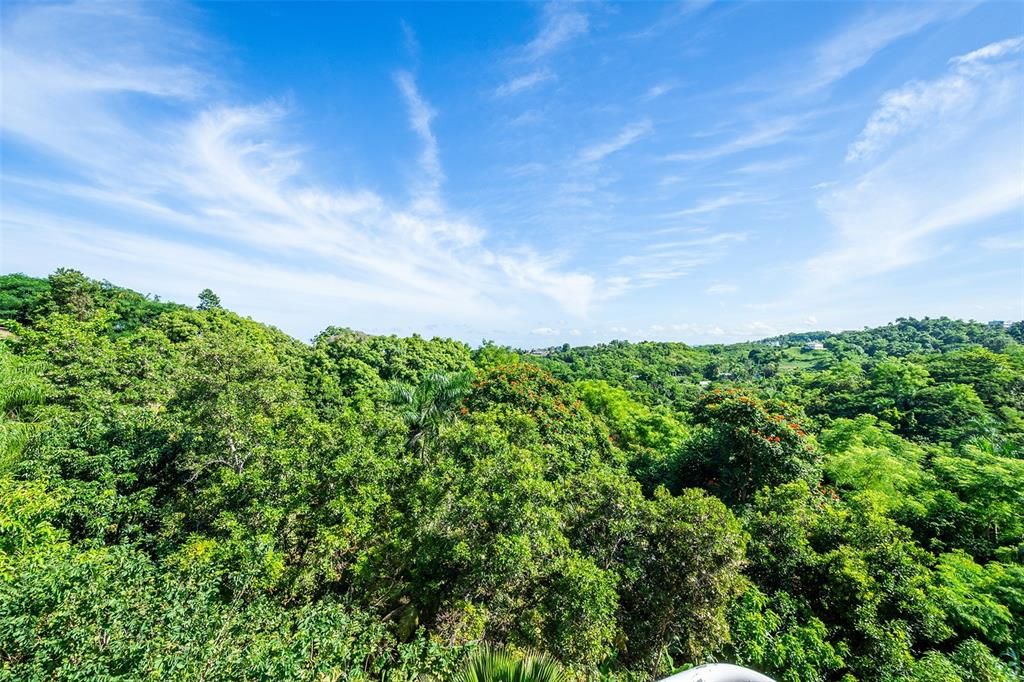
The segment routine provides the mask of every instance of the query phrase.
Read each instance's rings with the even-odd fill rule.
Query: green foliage
[[[27,365],[11,354],[4,345],[0,345],[0,476],[7,474],[16,463],[30,436],[38,430],[38,425],[33,423],[31,413],[32,407],[43,402],[44,396],[44,386],[33,374],[33,365]]]
[[[29,322],[34,312],[39,309],[50,293],[50,283],[46,280],[34,278],[21,274],[10,274],[0,276],[0,320],[14,320],[21,323]]]
[[[927,554],[911,539],[909,530],[888,518],[871,493],[851,498],[847,504],[827,494],[812,492],[803,481],[759,492],[745,519],[752,540],[747,555],[751,563],[749,573],[759,588],[769,594],[786,593],[797,600],[797,612],[820,619],[827,626],[834,652],[844,658],[845,667],[862,679],[895,679],[908,674],[914,642],[944,641],[952,632],[943,622],[943,609],[935,601]]]
[[[707,352],[678,343],[661,343],[645,342],[633,344],[621,340],[593,347],[551,349],[542,356],[533,359],[558,377],[567,380],[599,379],[630,390],[644,403],[671,405],[678,408],[688,406],[698,393],[697,384],[704,376],[704,371],[711,359]]]
[[[1004,457],[989,441],[977,441],[948,454],[935,457],[932,462],[932,468],[941,492],[935,504],[935,514],[943,517],[944,523],[939,527],[938,536],[947,548],[965,548],[972,555],[983,558],[993,556],[1002,548],[1011,550],[1024,544],[1024,460],[1011,450]]]
[[[820,619],[811,614],[807,606],[785,592],[777,592],[773,600],[752,585],[733,604],[730,615],[732,642],[730,648],[731,658],[742,665],[771,674],[778,682],[811,682],[829,679],[837,671],[844,667],[846,648],[842,643],[835,645],[831,642],[828,629]]]
[[[1010,334],[1005,330],[974,322],[964,322],[947,318],[926,318],[921,319],[903,318],[882,327],[842,333],[832,337],[830,341],[845,344],[847,348],[858,350],[870,356],[884,355],[902,357],[908,355],[924,353],[936,353],[973,346],[981,346],[997,352],[1002,351],[1012,340]]]
[[[612,386],[603,381],[585,381],[577,384],[580,395],[590,411],[604,419],[608,426],[614,443],[629,455],[631,471],[648,492],[652,492],[657,486],[668,482],[672,476],[671,467],[688,434],[687,427],[664,406],[649,407],[635,400],[629,392],[624,389]]]
[[[197,305],[197,309],[204,311],[221,308],[221,301],[218,295],[208,288],[204,288],[198,295],[199,304]]]
[[[514,350],[509,347],[501,346],[496,345],[493,341],[485,340],[480,347],[474,350],[472,354],[473,360],[477,367],[484,368],[489,368],[501,365],[513,364],[522,361],[521,356]]]
[[[18,274],[0,276],[0,320],[11,319],[23,324],[29,324],[57,312],[66,314],[80,320],[88,319],[96,309],[102,308],[108,312],[106,333],[116,335],[131,332],[152,321],[162,313],[182,307],[175,304],[161,302],[158,297],[146,296],[130,290],[114,286],[108,282],[98,282],[88,279],[79,270],[59,269],[47,279],[37,279]]]
[[[806,438],[806,433],[796,417],[785,413],[789,409],[786,405],[764,402],[755,397],[733,390],[715,390],[704,395],[694,408],[691,419],[702,428],[695,432],[680,466],[683,470],[680,475],[685,484],[706,487],[728,502],[745,503],[764,485],[773,486],[799,479],[813,480],[817,455],[812,442]]]
[[[426,340],[418,336],[403,338],[392,336],[370,336],[353,330],[330,327],[315,338],[315,346],[323,349],[328,357],[338,363],[344,360],[358,360],[376,371],[383,380],[416,384],[427,374],[433,372],[461,372],[473,367],[470,350],[464,344],[448,339],[436,339]]]
[[[763,670],[784,681],[1011,680],[1024,645],[1024,348],[1005,330],[945,319],[901,320],[882,328],[834,335],[818,332],[726,347],[624,342],[525,353],[486,342],[476,351],[453,340],[373,336],[332,326],[308,344],[226,310],[206,291],[198,309],[170,304],[62,268],[46,279],[7,274],[0,283],[0,680],[253,680],[573,679],[644,680],[704,661],[729,660]],[[802,350],[806,340],[821,340],[825,349]]]
[[[101,289],[100,284],[85,277],[81,272],[62,267],[49,276],[50,292],[49,311],[69,314],[80,320],[86,319],[92,315],[97,305]]]
[[[944,442],[960,443],[987,430],[985,422],[990,417],[984,405],[972,387],[964,384],[948,384],[928,387],[916,394],[912,414],[914,425],[911,432],[918,435],[926,435]]]
[[[409,431],[408,446],[412,448],[419,445],[421,455],[425,450],[428,437],[436,432],[442,423],[453,418],[455,410],[471,387],[472,377],[471,373],[448,374],[436,373],[428,373],[416,386],[395,382],[392,386],[392,399]]]
[[[962,672],[964,679],[980,682],[1013,682],[1015,675],[982,644],[975,640],[967,640],[958,646],[952,653],[951,660],[958,670]]]
[[[937,599],[942,605],[950,626],[956,631],[976,638],[988,644],[997,651],[1024,641],[1024,567],[1016,564],[1004,564],[994,561],[983,566],[961,551],[941,555],[936,567]]]
[[[628,657],[652,673],[665,672],[660,669],[664,655],[685,661],[703,661],[728,642],[727,605],[741,590],[739,571],[743,561],[744,538],[738,522],[724,504],[700,490],[689,489],[673,497],[663,487],[646,506],[638,534],[625,549],[629,587],[623,596]]]
[[[862,415],[854,419],[839,419],[820,435],[819,440],[825,453],[824,470],[829,479],[841,489],[856,491],[872,491],[886,510],[908,525],[912,525],[927,516],[931,501],[931,492],[935,487],[934,477],[926,468],[927,453],[925,449],[894,434],[891,426],[870,415]]]
[[[0,678],[23,680],[137,680],[148,679],[229,680],[274,679],[315,680],[335,679],[358,680],[378,679],[387,671],[388,679],[415,680],[424,669],[451,670],[458,652],[443,654],[423,639],[405,644],[397,643],[380,621],[333,600],[285,609],[264,595],[242,592],[225,601],[216,583],[197,571],[179,573],[157,566],[148,557],[124,547],[53,557],[45,566],[23,568],[12,581],[0,583],[0,640],[5,643],[0,659]]]
[[[567,676],[558,663],[542,654],[528,652],[522,655],[507,650],[488,647],[482,647],[471,654],[463,669],[453,678],[454,682],[566,682]]]

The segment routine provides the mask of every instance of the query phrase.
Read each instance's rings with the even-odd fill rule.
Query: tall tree
[[[221,308],[221,301],[218,295],[208,288],[204,288],[198,295],[199,305],[198,303],[197,309],[206,311]]]

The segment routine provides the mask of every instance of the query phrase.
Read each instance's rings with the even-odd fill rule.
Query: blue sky
[[[1024,318],[1024,4],[724,3],[444,4],[216,3],[5,4],[2,19],[2,177],[0,270],[43,275],[60,266],[185,303],[208,285],[233,309],[307,339],[329,323],[379,333],[446,335],[474,343],[486,338],[526,347],[621,338],[721,342],[799,330],[858,328],[903,316],[946,315],[984,320]]]

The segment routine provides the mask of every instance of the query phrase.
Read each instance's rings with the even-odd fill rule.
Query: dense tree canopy
[[[452,340],[375,336],[331,326],[308,344],[224,309],[211,290],[201,292],[197,309],[166,303],[62,268],[46,279],[0,276],[0,680],[271,679],[344,680],[478,679],[486,667],[562,680],[650,680],[686,666],[720,659],[747,665],[786,681],[1019,680],[1024,646],[1024,357],[1019,331],[950,319],[901,320],[881,328],[838,334],[816,332],[728,346],[612,342],[601,346],[524,352],[486,342],[476,350]]]

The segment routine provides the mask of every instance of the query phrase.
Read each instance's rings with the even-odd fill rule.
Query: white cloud
[[[690,179],[686,176],[676,175],[670,175],[662,176],[657,183],[659,187],[666,187],[683,183]]]
[[[738,291],[738,286],[734,284],[724,283],[717,283],[706,288],[706,293],[713,295],[731,294]]]
[[[526,62],[532,65],[551,61],[554,54],[577,37],[586,34],[589,28],[587,16],[578,9],[579,5],[557,2],[549,2],[542,10],[541,24],[536,36],[519,50],[517,56],[510,60],[510,67],[517,70]],[[541,66],[511,78],[494,89],[494,96],[500,98],[508,97],[527,91],[547,82],[557,80],[557,73],[549,66]],[[520,115],[512,121],[512,126],[538,122],[540,117],[539,113],[530,111]]]
[[[693,14],[697,14],[707,7],[713,4],[713,0],[682,0],[682,1],[665,5],[669,8],[667,13],[643,29],[627,35],[628,39],[651,39],[663,33],[677,25],[680,21]]]
[[[964,55],[954,57],[950,59],[950,64],[965,65],[970,64],[980,61],[987,61],[1000,58],[1007,55],[1021,52],[1024,47],[1024,37],[1015,37],[987,45]]]
[[[547,327],[539,327],[531,330],[531,334],[542,336],[554,336],[559,334],[560,330],[555,328]]]
[[[691,207],[686,209],[671,212],[665,215],[665,217],[676,218],[710,213],[733,206],[752,203],[758,200],[756,197],[742,192],[736,192],[701,200]]]
[[[4,135],[28,141],[48,152],[68,158],[90,170],[104,163],[110,171],[133,161],[128,150],[161,144],[153,138],[157,130],[139,130],[125,126],[108,105],[113,96],[159,99],[172,104],[192,103],[210,87],[212,78],[202,70],[191,65],[197,52],[210,46],[178,25],[151,14],[135,12],[130,4],[67,4],[6,6],[0,50],[0,74],[3,84],[3,103],[0,121]],[[108,137],[116,136],[120,143],[110,148]],[[145,168],[136,168],[136,173],[145,173]]]
[[[965,55],[949,60],[954,67],[946,76],[932,81],[914,82],[884,94],[879,107],[871,116],[859,137],[848,149],[846,160],[854,161],[872,157],[898,136],[925,125],[941,125],[953,118],[960,119],[970,115],[970,109],[978,108],[990,110],[1005,106],[1008,99],[1020,97],[1021,92],[1014,89],[1015,81],[1007,75],[1020,67],[1013,63],[991,63],[995,59],[1020,50],[1022,39],[1015,39],[992,44]],[[985,97],[980,96],[984,89]],[[983,110],[977,113],[984,116]]]
[[[656,99],[674,90],[677,86],[677,84],[673,82],[667,81],[655,84],[648,89],[644,96],[645,99],[650,100]]]
[[[544,172],[548,168],[546,164],[539,162],[529,162],[510,167],[505,170],[506,174],[510,177],[515,178],[534,175]]]
[[[515,255],[501,255],[493,258],[510,281],[522,289],[540,293],[558,302],[566,311],[579,316],[585,316],[593,300],[595,284],[594,277],[580,273],[566,273],[555,269],[555,262],[543,260],[532,252],[524,251]]]
[[[495,95],[499,97],[504,97],[516,94],[533,88],[543,83],[556,79],[556,75],[549,68],[541,68],[514,78],[496,88]]]
[[[579,6],[571,3],[550,2],[544,7],[542,24],[537,36],[524,47],[524,55],[527,59],[536,60],[549,56],[577,37],[586,34],[590,25],[586,15],[579,11]]]
[[[409,56],[414,62],[418,62],[421,49],[419,41],[413,28],[408,22],[403,19],[400,21],[403,37],[403,44],[406,51]]]
[[[882,158],[872,167],[837,183],[819,204],[836,230],[836,245],[808,261],[808,273],[818,285],[835,284],[904,267],[937,256],[943,249],[935,240],[944,231],[969,227],[989,218],[1024,208],[1024,132],[1020,124],[1019,93],[1024,90],[1024,78],[1019,60],[994,61],[1011,50],[989,46],[973,53],[970,59],[953,59],[949,73],[931,81],[914,82],[886,95],[851,149],[852,160]]]
[[[787,139],[791,134],[806,117],[800,116],[787,116],[757,124],[749,131],[721,144],[708,148],[668,154],[662,158],[667,161],[707,161],[749,150],[771,146],[775,145]]]
[[[624,256],[618,259],[617,264],[629,272],[628,280],[620,283],[621,290],[645,288],[658,285],[685,276],[694,270],[720,259],[729,245],[744,240],[746,235],[734,232],[722,232],[712,235],[672,241],[651,242],[639,253]]]
[[[1012,210],[1019,210],[1024,200],[1024,179],[1020,171],[1020,145],[993,144],[991,139],[981,147],[985,152],[959,147],[960,151],[936,160],[933,153],[919,145],[905,149],[897,156],[830,194],[820,205],[838,231],[839,245],[809,261],[810,272],[819,284],[839,283],[854,278],[878,274],[934,257],[939,253],[926,239],[941,231],[968,226]],[[957,168],[925,178],[920,176],[939,164],[963,164]],[[995,135],[1011,139],[1017,131],[1002,127]]]
[[[584,163],[591,163],[600,161],[606,157],[619,151],[633,144],[653,131],[653,124],[645,119],[628,125],[613,138],[596,143],[583,149],[578,156],[578,160]]]
[[[985,238],[979,243],[983,248],[998,251],[1011,251],[1024,250],[1024,234],[1014,236],[998,236]]]
[[[409,72],[394,76],[421,147],[408,205],[361,187],[327,187],[305,166],[301,148],[282,142],[290,108],[275,102],[229,107],[216,99],[225,89],[205,73],[202,50],[183,50],[205,44],[169,20],[153,15],[160,5],[23,5],[4,21],[3,50],[4,107],[0,115],[0,128],[26,146],[46,151],[64,179],[44,181],[6,169],[2,218],[5,258],[15,258],[22,270],[84,261],[98,277],[140,277],[124,283],[151,289],[141,278],[148,273],[164,282],[210,283],[236,290],[239,311],[255,311],[281,296],[266,293],[279,285],[290,297],[286,315],[316,319],[326,310],[376,320],[382,307],[449,320],[507,319],[527,306],[554,302],[572,314],[585,315],[593,299],[594,278],[562,269],[558,260],[536,254],[523,245],[497,250],[487,246],[488,235],[478,224],[445,208],[440,195],[444,174],[432,121],[435,114]],[[146,108],[146,114],[124,104],[125,95],[142,95],[163,106]],[[83,216],[73,224],[65,218],[72,213]]]
[[[759,175],[779,173],[783,171],[789,170],[803,163],[805,159],[798,157],[789,157],[780,159],[757,161],[748,163],[736,169],[734,172],[749,175]]]
[[[866,64],[880,51],[900,39],[913,34],[931,24],[956,17],[972,8],[969,3],[933,3],[900,8],[879,13],[873,11],[847,26],[817,46],[811,58],[810,64],[801,64],[800,72],[809,74],[800,79],[790,91],[794,94],[803,94],[830,86]]]
[[[432,107],[422,98],[412,75],[407,72],[398,72],[395,78],[408,107],[410,127],[421,139],[423,146],[419,161],[423,177],[416,196],[417,209],[437,212],[440,208],[440,189],[445,177],[441,167],[438,143],[432,131],[431,124],[436,114]]]

